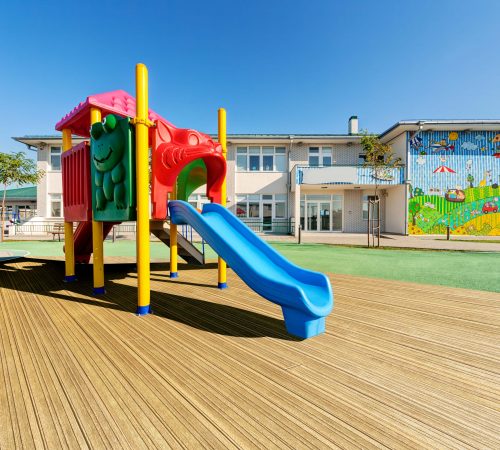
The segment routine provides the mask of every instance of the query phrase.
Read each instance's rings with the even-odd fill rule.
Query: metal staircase
[[[177,233],[178,256],[185,260],[188,264],[199,265],[205,265],[205,256],[204,252],[200,251],[196,246],[180,233]],[[158,220],[150,220],[150,229],[151,233],[168,246],[170,246],[170,229],[168,224],[166,221]]]

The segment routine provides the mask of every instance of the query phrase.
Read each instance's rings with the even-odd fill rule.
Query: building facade
[[[35,215],[37,208],[37,186],[32,186],[30,187],[24,187],[9,189],[5,191],[5,211],[3,216],[5,220],[18,222],[27,220],[31,218]],[[0,202],[0,214],[2,214],[2,206]],[[3,197],[3,191],[2,193],[2,199]]]
[[[380,202],[381,232],[400,234],[443,234],[450,227],[451,234],[468,234],[500,235],[499,193],[498,188],[500,172],[500,121],[400,121],[379,136],[382,142],[390,144],[395,154],[402,162],[402,167],[381,169],[375,173],[369,168],[363,167],[364,156],[360,143],[357,117],[349,118],[347,134],[316,134],[228,135],[227,174],[227,207],[256,231],[295,234],[300,226],[306,232],[341,232],[352,233],[367,232],[368,202],[375,199],[375,188]],[[13,139],[25,144],[37,153],[38,165],[46,174],[38,189],[37,196],[39,220],[61,220],[62,193],[60,164],[62,141],[60,136],[26,136]],[[200,209],[207,200],[201,187],[190,197],[190,202]],[[74,138],[75,145],[83,140]]]

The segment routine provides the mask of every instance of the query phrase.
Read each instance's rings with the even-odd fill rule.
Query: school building
[[[227,175],[227,206],[231,210],[256,231],[296,234],[300,225],[305,232],[346,233],[367,232],[368,202],[374,199],[376,184],[380,201],[381,231],[385,233],[406,234],[444,234],[449,226],[452,234],[485,235],[500,235],[500,177],[500,120],[422,120],[400,121],[379,135],[381,141],[390,144],[396,156],[402,159],[402,167],[380,169],[376,173],[363,165],[364,154],[360,145],[358,118],[354,116],[349,119],[346,132],[337,134],[228,134]],[[60,221],[62,212],[61,152],[62,141],[61,135],[13,137],[37,153],[38,167],[46,172],[37,190],[37,221]],[[190,198],[191,203],[200,209],[207,199],[201,187]],[[72,143],[77,144],[83,140],[75,136]]]

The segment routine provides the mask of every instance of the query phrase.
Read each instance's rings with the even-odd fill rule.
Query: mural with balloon
[[[500,132],[484,131],[421,131],[407,134],[410,150],[409,167],[410,180],[408,208],[409,215],[408,230],[410,234],[445,234],[449,225],[451,234],[466,235],[500,236]]]

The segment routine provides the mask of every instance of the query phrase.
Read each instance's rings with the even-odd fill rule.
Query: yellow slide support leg
[[[145,64],[136,64],[136,116],[134,120],[136,133],[136,180],[137,202],[137,254],[138,298],[137,315],[144,315],[150,313],[150,240],[149,199],[149,136],[148,129],[149,125],[148,116],[148,72]]]
[[[64,282],[71,282],[76,281],[75,266],[74,240],[73,231],[73,222],[65,222],[64,227],[65,255],[65,275]],[[62,133],[63,135],[63,151],[67,151],[71,149],[72,145],[71,129],[63,129]]]
[[[93,291],[94,295],[105,294],[104,269],[103,240],[103,226],[102,222],[92,220],[92,233],[93,255]],[[90,119],[91,125],[101,121],[101,111],[97,108],[91,108],[90,115]]]
[[[170,226],[170,278],[178,278],[178,253],[177,234],[178,230],[177,229],[177,225],[171,223]],[[174,188],[171,196],[171,200],[175,200],[177,197],[177,187],[175,183]]]
[[[218,136],[219,142],[222,147],[222,151],[224,159],[227,159],[227,143],[226,120],[226,112],[224,108],[220,108],[218,111]],[[226,263],[223,259],[219,257],[218,260],[218,288],[221,289],[227,288],[227,267]],[[221,205],[225,207],[226,205],[227,190],[226,183],[226,179],[225,177],[221,189]]]

